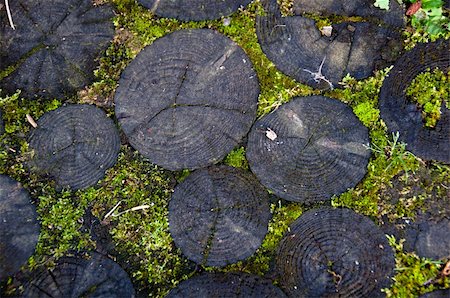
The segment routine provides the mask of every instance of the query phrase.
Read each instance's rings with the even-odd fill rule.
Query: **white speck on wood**
[[[277,135],[272,129],[268,128],[267,128],[266,132],[264,133],[266,133],[266,137],[273,141],[276,139],[277,139]]]
[[[323,35],[327,37],[331,37],[333,28],[332,26],[325,26],[321,28],[320,31],[322,34]]]

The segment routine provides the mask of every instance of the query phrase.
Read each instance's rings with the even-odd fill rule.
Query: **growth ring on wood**
[[[205,297],[250,297],[254,298],[267,297],[279,298],[287,296],[283,292],[269,281],[258,276],[245,273],[205,273],[189,279],[180,283],[177,288],[173,289],[166,298]]]
[[[261,244],[267,232],[270,213],[268,194],[251,173],[227,166],[220,166],[195,171],[176,187],[169,203],[169,222],[170,232],[175,243],[189,259],[197,263],[209,266],[224,266],[244,259],[252,255]]]
[[[290,231],[283,237],[278,250],[276,260],[276,266],[280,279],[281,286],[290,297],[382,297],[381,289],[389,285],[395,263],[394,254],[385,236],[377,226],[368,218],[358,214],[349,209],[318,208],[308,211],[301,215],[290,227]]]
[[[58,187],[69,187],[74,190],[88,187],[96,183],[103,178],[106,170],[114,165],[117,159],[120,148],[120,138],[114,123],[102,110],[92,105],[81,104],[83,105],[67,105],[46,113],[37,121],[37,128],[33,129],[29,137],[30,148],[34,153],[29,166],[38,173],[45,174],[56,180]]]
[[[94,68],[99,64],[95,62],[102,51],[106,49],[114,34],[114,29],[112,21],[113,12],[110,6],[93,6],[92,0],[17,0],[9,1],[10,9],[16,29],[11,29],[5,9],[0,10],[0,72],[14,65],[15,70],[6,77],[0,80],[0,87],[9,93],[13,93],[18,89],[22,89],[22,95],[29,98],[36,96],[50,97],[63,97],[68,94],[74,93],[92,81]]]
[[[25,265],[28,259],[33,253],[39,237],[39,227],[36,210],[30,199],[28,192],[22,187],[20,183],[5,175],[0,175],[0,239],[0,281],[18,271],[22,265]]]
[[[229,15],[238,10],[241,6],[245,6],[251,2],[251,0],[222,0],[218,1],[204,0],[138,0],[143,5],[159,16],[178,19],[184,21],[191,21],[212,20],[220,18],[220,17]]]
[[[33,272],[31,278],[25,285],[24,297],[115,297],[119,298],[134,297],[135,293],[133,286],[126,272],[115,262],[97,253],[91,253],[87,256],[80,255],[74,256],[66,256],[59,259],[54,268],[50,268],[42,267]]]
[[[391,64],[402,47],[400,31],[404,24],[403,9],[395,0],[391,0],[391,9],[387,11],[375,8],[372,0],[344,1],[336,1],[326,0],[318,1],[294,0],[294,16],[283,17],[276,0],[261,0],[265,13],[257,16],[256,27],[259,42],[263,51],[279,70],[300,82],[319,89],[329,89],[337,86],[343,77],[349,74],[357,79],[362,79],[370,76],[375,69],[380,69]],[[343,21],[332,25],[330,36],[321,33],[314,20],[306,16],[301,15],[306,12],[312,14],[321,13],[327,17],[339,15],[346,20],[349,16],[363,18],[358,22]]]
[[[131,145],[152,162],[169,170],[194,169],[205,167],[221,160],[236,146],[247,133],[255,118],[259,89],[257,77],[245,52],[235,43],[228,38],[212,30],[206,29],[177,31],[157,40],[138,54],[122,74],[115,96],[115,107],[116,115]]]
[[[395,64],[384,81],[380,91],[379,102],[380,113],[389,130],[393,132],[399,132],[399,139],[407,144],[407,149],[419,157],[428,160],[435,160],[447,163],[450,163],[450,110],[446,108],[444,102],[441,108],[441,116],[434,128],[428,128],[424,126],[421,114],[415,103],[411,102],[406,95],[406,90],[417,75],[424,72],[438,68],[446,73],[450,71],[450,48],[448,40],[441,39],[435,42],[419,44],[414,48],[402,56]]]
[[[330,199],[334,195],[339,194],[356,185],[365,175],[368,162],[370,156],[368,130],[358,119],[347,105],[336,100],[321,96],[296,98],[280,107],[272,113],[265,116],[255,123],[250,133],[247,148],[247,157],[251,169],[263,184],[270,189],[278,196],[287,200],[302,202],[312,202]]]

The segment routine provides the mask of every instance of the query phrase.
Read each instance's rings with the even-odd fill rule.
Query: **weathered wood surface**
[[[104,111],[92,105],[68,105],[46,113],[37,121],[37,128],[33,129],[29,137],[30,148],[33,152],[33,156],[29,163],[30,168],[40,174],[47,175],[56,180],[58,187],[69,187],[74,190],[88,187],[93,185],[103,178],[106,170],[114,165],[117,159],[120,148],[120,141],[119,134],[113,121],[106,115]]]
[[[235,43],[228,38],[212,30],[206,29],[177,31],[159,39],[139,53],[122,74],[115,96],[115,106],[116,116],[131,145],[152,162],[170,170],[193,169],[206,167],[223,159],[241,140],[248,132],[255,118],[259,91],[258,79],[245,52]]]

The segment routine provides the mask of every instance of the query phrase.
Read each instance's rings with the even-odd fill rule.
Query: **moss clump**
[[[406,94],[412,102],[416,103],[422,114],[423,121],[425,126],[431,128],[435,127],[441,116],[441,108],[450,109],[450,96],[449,92],[450,88],[450,72],[445,73],[437,68],[432,71],[428,70],[427,72],[422,73],[415,77],[410,85],[406,90]],[[441,102],[445,102],[445,108],[444,106]]]
[[[126,263],[133,279],[141,291],[147,291],[157,296],[163,296],[181,279],[190,271],[187,260],[183,258],[175,246],[169,233],[168,218],[168,203],[175,181],[171,173],[151,164],[128,146],[124,146],[121,151],[116,166],[108,171],[105,179],[100,182],[101,187],[96,189],[92,188],[79,194],[81,198],[91,202],[92,213],[110,227],[110,232],[116,249],[120,256],[122,263]],[[110,213],[106,219],[105,216]]]
[[[394,283],[392,287],[388,289],[384,289],[384,291],[388,297],[416,297],[427,292],[429,292],[439,288],[446,288],[450,287],[450,279],[445,277],[442,273],[445,263],[441,261],[436,261],[424,258],[420,258],[416,255],[412,253],[405,253],[403,249],[403,244],[404,240],[397,241],[393,236],[388,236],[389,244],[395,249],[396,261],[396,275],[393,277]]]
[[[240,147],[235,149],[228,154],[224,160],[224,163],[230,166],[239,168],[248,169],[249,169],[248,161],[247,160],[245,154],[245,149],[244,147]]]

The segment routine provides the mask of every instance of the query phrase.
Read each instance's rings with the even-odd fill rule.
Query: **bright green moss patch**
[[[450,88],[450,71],[446,74],[438,69],[419,74],[412,82],[406,91],[406,95],[409,96],[410,100],[418,105],[419,110],[421,110],[424,125],[431,128],[435,127],[440,118],[442,108],[450,109],[450,96],[449,92]],[[445,105],[442,104],[444,101]]]
[[[249,169],[248,161],[247,160],[245,154],[245,148],[243,147],[239,147],[230,152],[226,157],[224,161],[224,163],[233,167],[241,168],[245,169]]]
[[[396,266],[395,270],[396,274],[393,278],[394,282],[393,286],[388,289],[384,289],[388,297],[403,297],[407,298],[417,297],[422,294],[432,291],[439,288],[446,288],[450,287],[450,279],[445,277],[442,273],[445,263],[441,261],[436,261],[424,258],[420,258],[416,255],[412,253],[407,253],[403,251],[403,240],[398,241],[392,236],[388,236],[388,239],[391,245],[395,250],[396,258]]]

